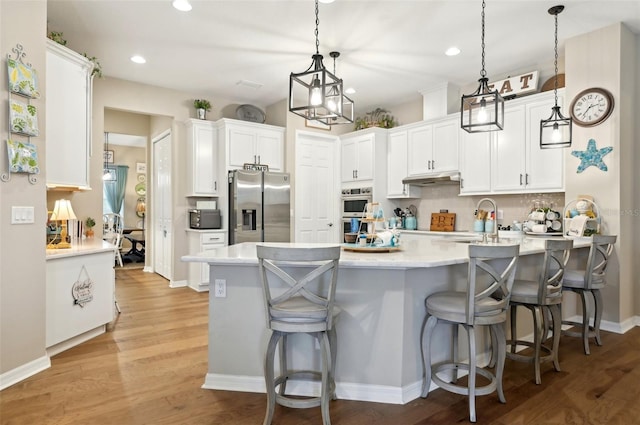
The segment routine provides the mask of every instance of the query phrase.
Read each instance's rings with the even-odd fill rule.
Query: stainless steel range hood
[[[438,184],[459,184],[460,178],[460,173],[456,171],[454,172],[445,172],[436,174],[432,174],[413,176],[406,177],[401,183],[405,184],[421,186],[426,186]]]

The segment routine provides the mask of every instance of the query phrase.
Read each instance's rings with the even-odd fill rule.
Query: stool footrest
[[[295,395],[295,396],[277,393],[277,387],[289,380],[296,378],[311,382],[317,382],[321,381],[322,375],[320,372],[308,370],[302,370],[300,371],[289,371],[287,374],[278,376],[274,380],[274,388],[276,388],[276,403],[283,406],[293,408],[306,408],[317,407],[321,405],[321,396],[309,396]]]
[[[527,355],[506,351],[506,357],[512,360],[517,361],[528,363],[534,363],[535,359],[534,355]],[[552,349],[542,344],[541,343],[540,350],[546,352],[544,356],[540,355],[540,363],[546,362],[554,360],[552,352]],[[515,341],[511,340],[507,340],[506,344],[509,349],[512,344],[521,345],[534,348],[534,343],[529,341],[517,340]]]
[[[582,337],[582,332],[580,331],[563,330],[561,334],[574,337]],[[571,321],[562,321],[562,325],[570,325],[582,329],[583,325],[581,322]],[[590,338],[596,337],[597,335],[594,327],[588,324],[588,331],[587,336]]]
[[[454,363],[449,362],[445,363],[439,363],[432,366],[432,375],[431,379],[440,387],[448,391],[462,395],[468,395],[469,391],[467,386],[458,385],[441,379],[437,374],[447,370],[452,370],[456,371],[461,369],[469,371],[469,365],[464,363]],[[483,368],[477,367],[476,370],[476,374],[484,377],[490,380],[488,384],[480,387],[476,385],[475,392],[476,395],[485,395],[493,393],[497,387],[497,381],[495,375],[491,372]]]

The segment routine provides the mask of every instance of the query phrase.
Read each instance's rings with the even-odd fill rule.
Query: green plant
[[[47,36],[48,38],[57,43],[63,45],[63,46],[67,44],[67,39],[66,41],[63,37],[63,33],[62,32],[50,31]]]
[[[92,56],[91,57],[89,56],[85,53],[83,53],[83,56],[89,60],[94,64],[94,67],[92,71],[92,76],[96,76],[99,78],[101,78],[103,74],[102,73],[102,69],[101,65],[96,57]]]
[[[391,128],[395,127],[397,124],[394,117],[389,114],[387,110],[380,108],[375,109],[366,113],[364,117],[357,117],[354,123],[355,125],[355,130],[360,130],[366,128],[372,127]]]
[[[95,220],[91,217],[87,217],[87,218],[85,221],[85,225],[90,229],[96,225],[96,224]]]
[[[194,107],[197,109],[203,109],[206,111],[210,111],[211,109],[211,104],[208,100],[204,99],[195,99],[194,102]]]

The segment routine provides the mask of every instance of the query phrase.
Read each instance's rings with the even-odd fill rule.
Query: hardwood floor
[[[188,288],[170,289],[167,281],[156,275],[133,269],[117,269],[117,296],[122,312],[105,334],[53,357],[51,368],[0,392],[0,424],[155,424],[262,424],[266,401],[264,394],[217,391],[201,389],[207,369],[207,293],[197,293]],[[555,372],[549,362],[543,365],[542,385],[534,385],[532,366],[507,360],[504,383],[507,404],[500,404],[495,394],[477,398],[478,424],[640,424],[640,326],[622,335],[603,333],[603,347],[592,346],[592,355],[584,356],[579,338],[562,338],[560,351],[562,372]],[[466,398],[437,389],[426,399],[419,398],[405,405],[395,405],[338,400],[331,403],[331,417],[333,425],[414,425],[464,423],[468,421]],[[289,409],[277,406],[273,424],[300,425],[321,423],[320,409]]]

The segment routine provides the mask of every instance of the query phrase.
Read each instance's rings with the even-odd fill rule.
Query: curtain
[[[129,166],[116,165],[118,166],[109,166],[110,169],[115,169],[116,173],[116,181],[105,181],[103,184],[107,202],[112,212],[116,213],[120,213],[124,200],[126,183]]]

